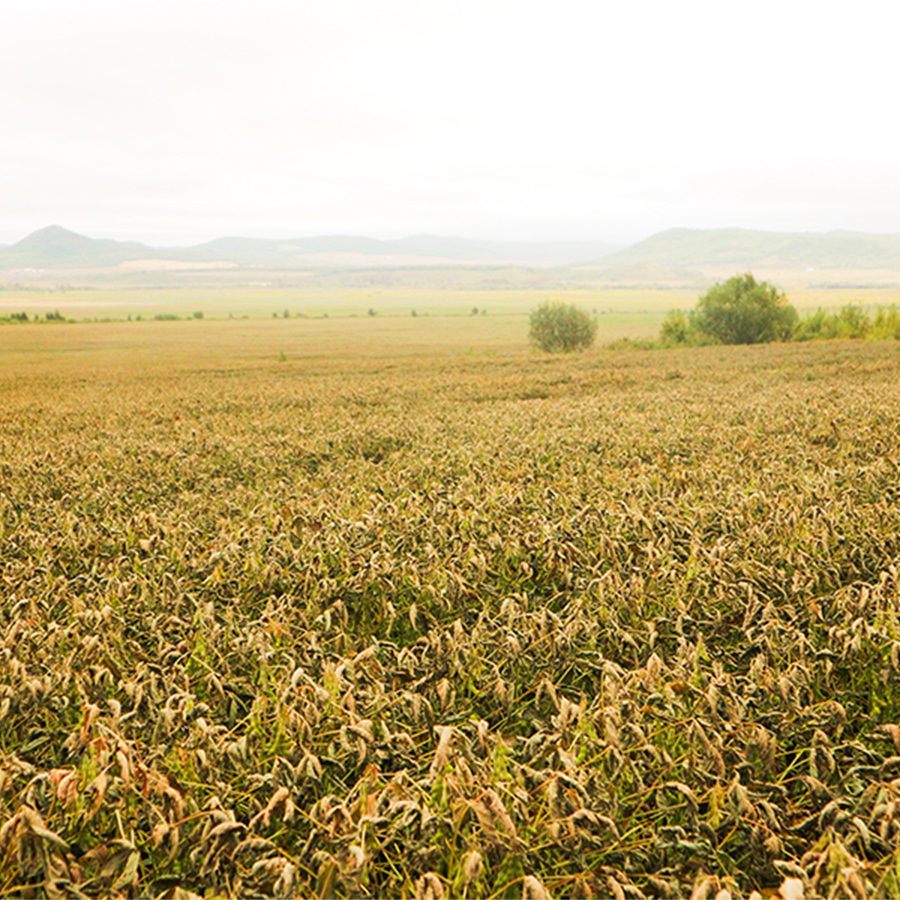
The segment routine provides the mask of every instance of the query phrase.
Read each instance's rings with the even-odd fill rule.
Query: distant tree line
[[[41,314],[35,314],[31,320],[26,312],[22,311],[0,316],[0,322],[16,322],[41,321]],[[67,321],[65,317],[58,310],[54,310],[45,314],[44,319],[49,322],[62,322]]]

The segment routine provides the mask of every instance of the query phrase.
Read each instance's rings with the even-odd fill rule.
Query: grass
[[[12,326],[0,329],[0,767],[0,895],[240,896],[680,896],[695,889],[744,897],[796,875],[811,895],[884,896],[897,885],[900,707],[890,687],[900,667],[900,497],[900,353],[895,343],[864,342],[541,356],[527,347],[525,316],[381,316],[337,319],[219,319]]]
[[[549,293],[590,309],[623,311],[638,308],[666,311],[673,304],[692,302],[696,292],[683,290],[567,289],[464,289],[404,287],[345,287],[248,285],[200,289],[175,286],[163,288],[86,287],[68,288],[7,287],[0,292],[0,307],[16,310],[23,308],[43,312],[46,305],[74,308],[88,315],[108,314],[112,310],[128,313],[158,311],[188,314],[195,309],[226,315],[230,313],[268,315],[285,310],[320,315],[326,312],[336,315],[365,314],[370,306],[384,313],[408,315],[412,309],[467,316],[474,306],[492,313],[525,313]]]
[[[598,315],[601,324],[600,343],[623,338],[641,339],[654,337],[669,310],[693,308],[701,292],[693,289],[581,288],[511,289],[506,287],[463,289],[443,287],[345,287],[264,284],[206,287],[186,287],[176,283],[171,286],[128,287],[0,286],[0,317],[24,311],[32,318],[58,310],[62,316],[79,321],[101,319],[121,320],[170,315],[187,318],[200,311],[207,318],[271,318],[288,312],[290,317],[364,317],[371,308],[381,317],[408,317],[414,309],[419,317],[469,317],[474,307],[487,313],[482,319],[525,317],[547,298],[560,299]],[[804,286],[789,289],[790,300],[801,312],[817,310],[836,311],[850,303],[870,310],[899,303],[900,293],[896,288],[815,288]]]

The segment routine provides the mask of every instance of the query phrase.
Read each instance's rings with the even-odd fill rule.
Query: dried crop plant
[[[22,378],[0,373],[0,894],[21,896],[450,897],[877,897],[900,893],[900,701],[892,686],[900,668],[900,361],[892,344],[699,350],[689,365],[678,351],[543,361],[521,358],[409,358],[401,369],[364,359],[240,365],[227,373],[187,361],[143,370],[100,354],[62,377],[33,368]]]

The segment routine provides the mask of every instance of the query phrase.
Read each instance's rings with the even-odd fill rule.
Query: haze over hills
[[[847,232],[813,233],[783,233],[732,228],[711,230],[682,229],[678,228],[658,233],[626,249],[593,260],[585,266],[616,269],[650,265],[673,269],[700,268],[727,266],[737,271],[762,266],[777,268],[825,269],[888,269],[900,271],[900,235],[884,235]]]
[[[106,239],[95,239],[72,232],[58,226],[51,226],[33,233],[11,246],[0,249],[0,268],[23,267],[64,268],[89,260],[92,267],[114,266],[129,258],[133,258],[143,250],[143,245],[135,242],[122,242]]]
[[[324,236],[285,240],[225,237],[191,247],[155,248],[139,243],[89,238],[56,225],[33,233],[14,245],[0,248],[0,269],[39,268],[44,269],[103,268],[139,261],[162,261],[292,269],[321,266],[396,265],[510,265],[544,267],[568,265],[586,258],[598,258],[620,249],[621,245],[582,241],[526,242],[485,241],[429,235],[421,235],[395,240],[382,240],[352,236]]]
[[[710,230],[670,229],[625,248],[595,241],[506,242],[423,235],[391,240],[342,235],[284,239],[224,237],[190,247],[155,248],[142,243],[90,238],[54,225],[31,234],[12,246],[0,247],[0,270],[8,282],[71,278],[83,284],[117,282],[162,285],[197,283],[198,278],[208,285],[234,283],[236,279],[314,280],[323,284],[337,278],[342,284],[396,286],[412,283],[422,287],[519,286],[546,289],[604,286],[609,287],[702,288],[712,282],[746,270],[782,285],[835,286],[900,286],[900,236],[845,232],[815,233],[784,233],[731,228]]]

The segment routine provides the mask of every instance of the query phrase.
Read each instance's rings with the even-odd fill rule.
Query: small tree
[[[705,334],[722,344],[749,344],[785,340],[789,339],[798,320],[797,312],[782,292],[765,282],[757,283],[753,275],[749,273],[733,277],[723,284],[718,283],[707,291],[699,300],[690,322],[692,330]]]
[[[578,309],[574,304],[567,304],[560,300],[544,302],[530,314],[530,339],[533,344],[545,352],[569,352],[586,349],[592,344],[596,336],[597,324],[588,313]]]

